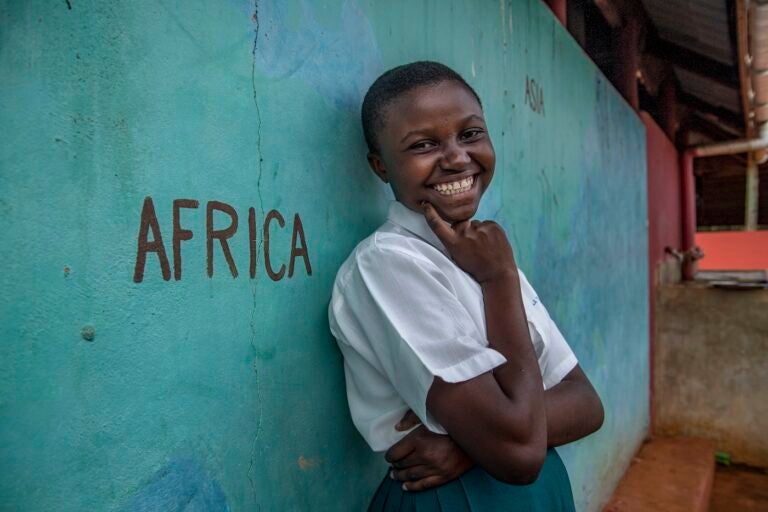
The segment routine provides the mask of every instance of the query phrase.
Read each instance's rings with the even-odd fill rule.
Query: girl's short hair
[[[391,102],[405,93],[420,86],[435,85],[444,81],[454,81],[465,87],[476,99],[482,108],[482,103],[476,91],[456,72],[444,64],[431,61],[418,61],[390,69],[377,78],[369,88],[363,100],[361,114],[364,137],[371,153],[379,151],[377,136],[384,123],[384,111]]]

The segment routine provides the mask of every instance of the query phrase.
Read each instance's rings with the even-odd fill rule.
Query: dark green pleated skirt
[[[572,492],[566,468],[555,450],[549,449],[543,467],[537,480],[531,485],[511,485],[496,480],[481,468],[475,467],[457,479],[438,487],[420,492],[402,491],[402,483],[391,479],[387,474],[380,485],[369,507],[369,512],[434,512],[489,512],[493,511],[536,512],[575,512]]]

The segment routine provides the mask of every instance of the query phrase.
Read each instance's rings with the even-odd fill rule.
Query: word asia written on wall
[[[536,113],[542,116],[545,116],[544,105],[544,92],[542,86],[533,79],[526,75],[525,92],[525,103]]]
[[[277,267],[273,258],[277,259],[270,245],[270,230],[278,228],[282,229],[286,227],[286,220],[280,212],[273,209],[265,214],[261,228],[264,268],[267,275],[274,281],[280,281],[287,274],[288,279],[294,276],[298,259],[303,264],[307,275],[311,277],[312,271],[302,222],[298,212],[293,216],[290,252],[287,262],[281,261]],[[238,230],[239,220],[237,212],[231,205],[217,201],[209,201],[205,206],[206,227],[205,231],[207,274],[212,278],[214,274],[214,246],[219,245],[232,277],[236,278],[239,274],[228,240],[233,237]],[[140,221],[137,243],[137,252],[133,279],[137,284],[143,281],[148,253],[154,253],[159,261],[162,278],[166,281],[170,280],[171,274],[169,260],[152,198],[148,196],[144,200]],[[193,231],[181,226],[181,209],[199,209],[199,201],[192,199],[174,199],[172,205],[173,214],[171,239],[174,280],[182,279],[182,243],[195,237]],[[249,261],[249,275],[252,279],[256,277],[258,254],[257,233],[257,218],[255,208],[249,207],[248,213]],[[229,224],[225,227],[214,227],[214,211],[229,217]]]

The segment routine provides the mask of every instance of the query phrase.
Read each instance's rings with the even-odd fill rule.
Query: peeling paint
[[[297,463],[300,469],[303,470],[313,469],[318,467],[320,463],[320,459],[312,458],[308,459],[301,455],[298,459]]]

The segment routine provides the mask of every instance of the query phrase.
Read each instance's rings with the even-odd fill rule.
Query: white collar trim
[[[388,220],[395,224],[400,226],[417,236],[447,255],[448,253],[444,245],[439,239],[429,226],[423,214],[412,210],[399,201],[394,200],[390,202],[388,213]]]

